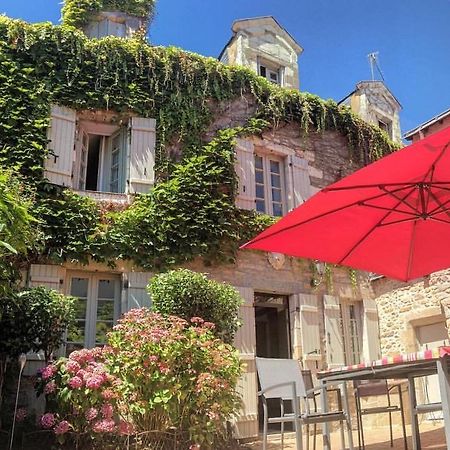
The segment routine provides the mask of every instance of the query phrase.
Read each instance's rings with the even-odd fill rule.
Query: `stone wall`
[[[383,354],[390,355],[397,353],[418,351],[415,327],[446,320],[447,329],[450,325],[450,269],[433,274],[428,277],[405,283],[385,278],[380,278],[372,283],[373,294],[377,303],[379,316],[381,347]]]

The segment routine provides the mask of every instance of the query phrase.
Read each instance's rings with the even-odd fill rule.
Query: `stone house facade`
[[[255,356],[298,358],[304,367],[312,371],[379,358],[378,310],[362,273],[359,282],[353,285],[346,269],[336,269],[329,278],[324,272],[324,265],[270,253],[244,251],[239,253],[236,264],[205,266],[199,260],[185,265],[189,268],[208,273],[212,278],[233,284],[245,300],[240,312],[243,322],[235,343],[245,364],[245,372],[239,387],[244,401],[243,409],[236,423],[237,435],[241,438],[255,437],[258,432],[258,406]],[[50,155],[45,164],[45,175],[49,181],[95,199],[125,205],[131,202],[135,193],[147,193],[154,184],[155,143],[157,139],[155,119],[108,111],[89,111],[53,105],[48,135]],[[335,131],[303,134],[295,125],[287,124],[257,136],[238,138],[236,146],[236,170],[239,180],[237,207],[280,216],[302,203],[320,189],[360,167],[353,160],[346,137]],[[79,298],[79,312],[76,332],[68,336],[65,352],[85,346],[90,347],[104,343],[106,334],[121,314],[135,307],[148,306],[152,303],[145,288],[153,273],[141,269],[130,262],[119,262],[113,270],[105,264],[91,262],[86,265],[67,262],[62,264],[32,264],[24,274],[24,284],[29,287],[43,285]],[[256,41],[255,48],[246,54],[255,63],[265,61],[280,63],[278,70],[283,67],[282,85],[297,88],[297,57],[302,48],[270,18],[235,22],[236,39],[227,46],[230,53],[241,38],[252,44],[256,31],[241,36],[242,27],[258,28],[263,24],[272,46],[291,47],[279,60],[269,58],[260,35]],[[218,111],[207,135],[220,128],[242,125],[251,117],[254,107],[244,96]],[[117,20],[109,14],[100,28],[98,17],[85,31],[92,37],[104,36],[104,32],[128,37],[133,21],[120,16]],[[27,372],[30,376],[41,362],[27,364]],[[177,154],[176,143],[166,151]]]

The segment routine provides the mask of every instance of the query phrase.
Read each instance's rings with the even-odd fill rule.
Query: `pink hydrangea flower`
[[[114,421],[110,419],[105,419],[95,423],[93,427],[93,431],[97,433],[107,433],[115,431],[116,426]]]
[[[72,360],[69,360],[66,365],[66,369],[69,373],[74,374],[76,374],[81,368],[80,364],[76,361]]]
[[[64,434],[68,432],[70,428],[70,425],[68,421],[64,420],[59,423],[59,424],[55,426],[54,430],[55,434],[60,435]]]
[[[120,421],[118,429],[119,429],[119,433],[122,435],[130,435],[135,433],[135,431],[134,427],[131,423],[124,421]]]
[[[86,411],[85,416],[88,421],[91,421],[98,417],[98,411],[97,409],[92,407],[93,408],[90,408]]]
[[[28,413],[27,409],[23,408],[19,408],[16,413],[16,421],[19,422],[19,423],[24,421],[28,415]]]
[[[76,376],[69,380],[69,386],[73,389],[77,389],[81,388],[83,384],[83,380],[80,377]]]
[[[46,413],[41,417],[40,422],[41,426],[45,429],[50,429],[54,426],[56,421],[55,417],[53,413]]]
[[[113,407],[110,403],[107,403],[103,405],[101,409],[103,418],[107,419],[111,419],[113,416],[114,412]]]
[[[44,388],[44,394],[46,394],[46,395],[54,393],[56,389],[56,384],[54,381],[50,381],[52,382],[47,383]]]
[[[204,320],[202,318],[198,317],[193,317],[190,319],[191,323],[196,324],[203,324],[204,322]]]
[[[91,377],[87,378],[86,383],[86,387],[90,389],[96,389],[100,388],[104,381],[104,379],[102,376],[98,375],[92,375]]]
[[[57,369],[54,365],[48,365],[50,366],[46,366],[41,372],[41,376],[43,380],[46,380],[50,378],[56,373]]]

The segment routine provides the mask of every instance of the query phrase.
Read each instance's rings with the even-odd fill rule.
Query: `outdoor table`
[[[403,379],[409,380],[409,397],[411,416],[413,450],[420,450],[421,448],[417,414],[415,414],[416,405],[415,378],[438,374],[440,395],[441,399],[447,448],[450,448],[450,347],[448,346],[414,353],[398,355],[391,357],[384,357],[379,360],[350,366],[330,369],[316,374],[322,385],[334,384],[338,382],[358,380]],[[323,429],[324,441],[324,450],[330,450],[329,428],[325,425]],[[322,396],[322,409],[327,411],[327,401],[326,396]],[[348,402],[348,397],[345,397],[344,406],[350,422]],[[343,395],[347,396],[345,382],[342,386]]]

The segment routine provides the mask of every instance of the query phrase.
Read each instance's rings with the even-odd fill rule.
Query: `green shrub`
[[[189,320],[194,317],[199,317],[208,322],[212,322],[215,326],[215,334],[226,342],[231,343],[237,330],[241,324],[238,314],[242,299],[236,289],[229,285],[208,279],[206,275],[185,269],[177,269],[154,277],[150,282],[148,288],[152,301],[153,308],[156,312],[166,315],[174,315]]]

